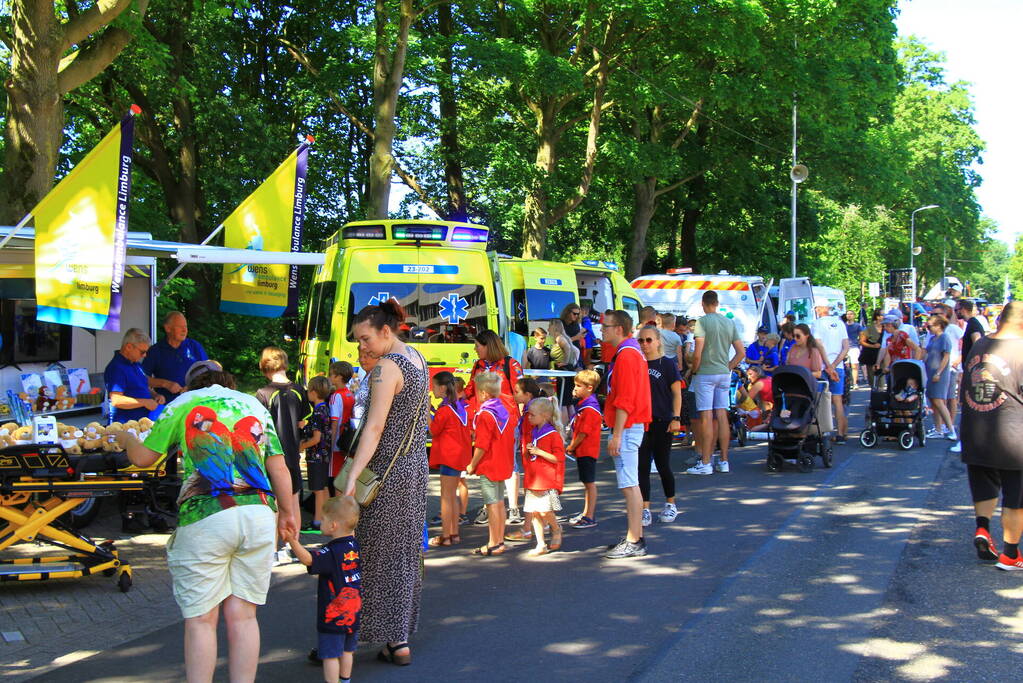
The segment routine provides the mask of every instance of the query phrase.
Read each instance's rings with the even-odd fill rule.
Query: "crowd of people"
[[[584,306],[568,306],[560,317],[533,331],[534,342],[521,359],[512,358],[497,334],[485,329],[475,336],[476,359],[467,381],[446,370],[431,377],[425,358],[399,338],[405,311],[393,300],[361,310],[352,323],[364,378],[355,385],[353,365],[338,361],[304,388],[290,380],[287,353],[273,346],[262,350],[259,366],[268,383],[252,397],[236,391],[233,377],[188,339],[184,317],[174,313],[165,322],[168,338],[160,378],[144,373],[149,340],[136,330],[129,332],[108,373],[113,388],[139,405],[111,397],[117,411],[165,406],[145,444],[129,433],[118,437],[133,463],[145,466],[177,447],[183,480],[177,529],[167,549],[175,596],[185,618],[186,671],[190,680],[211,680],[216,659],[216,627],[221,611],[226,620],[232,680],[252,680],[260,648],[255,606],[265,603],[271,566],[299,562],[319,577],[314,658],[323,662],[325,681],[349,680],[358,641],[383,643],[377,657],[398,666],[412,663],[409,641],[419,622],[423,547],[459,546],[474,477],[482,505],[476,522],[487,526],[487,541],[469,552],[477,558],[504,554],[517,544],[528,545],[522,557],[537,558],[562,548],[565,528],[586,529],[598,526],[597,464],[603,450],[611,459],[627,515],[622,536],[602,553],[609,559],[637,558],[648,554],[644,528],[652,524],[651,477],[658,475],[664,499],[658,522],[671,524],[678,514],[670,452],[676,434],[691,432],[698,458],[686,474],[728,473],[730,388],[745,364],[739,411],[754,429],[763,429],[773,408],[771,376],[782,365],[803,366],[828,386],[839,441],[846,439],[845,382],[857,385],[860,373],[872,386],[898,358],[922,358],[927,367],[926,395],[933,407],[934,433],[955,440],[957,374],[962,374],[964,456],[977,513],[976,552],[1004,569],[1023,569],[1017,546],[1023,525],[1023,454],[1004,428],[1005,407],[1018,423],[1023,416],[1018,392],[1023,374],[1023,310],[1014,304],[1006,307],[999,332],[987,338],[968,300],[934,307],[923,335],[895,312],[874,314],[866,326],[833,316],[827,301],[817,301],[817,318],[811,326],[786,319],[778,336],[760,329],[755,342],[744,347],[734,321],[719,313],[716,292],[704,292],[703,316],[690,322],[643,308],[638,326],[627,311],[607,310],[595,320]],[[440,512],[435,535],[425,535],[429,468],[440,475]],[[569,460],[585,494],[575,515],[562,509]],[[999,554],[988,529],[999,494],[1003,495],[1003,549]],[[309,522],[301,524],[302,488],[313,493]],[[304,548],[301,533],[327,536],[319,549]],[[980,447],[990,433],[1000,439],[999,450]],[[1008,389],[998,377],[1013,377]]]

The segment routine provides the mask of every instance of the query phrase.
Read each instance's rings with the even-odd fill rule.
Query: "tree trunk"
[[[537,133],[538,139],[533,178],[528,186],[524,204],[523,233],[523,258],[542,259],[545,253],[548,222],[548,201],[547,184],[557,162],[557,149],[558,133],[554,123],[555,118],[552,111],[552,107],[548,106],[537,112]]]
[[[410,27],[415,15],[412,8],[413,0],[401,0],[396,39],[392,47],[388,30],[390,20],[386,0],[376,0],[374,13],[376,30],[373,78],[374,128],[373,152],[370,164],[367,218],[379,219],[388,217],[391,180],[393,168],[393,145],[396,132],[395,119],[399,93],[402,82]]]
[[[63,137],[64,115],[64,95],[96,76],[117,56],[130,40],[130,35],[123,29],[108,25],[131,4],[133,0],[108,0],[81,11],[64,23],[59,20],[52,0],[14,0],[11,6],[11,75],[4,84],[7,94],[6,121],[4,129],[4,172],[0,182],[0,221],[11,225],[19,221],[51,190]],[[140,14],[145,12],[147,0],[137,0]]]
[[[11,61],[11,77],[5,84],[7,92],[6,123],[4,131],[5,155],[1,220],[7,225],[15,225],[47,194],[53,183],[63,129],[63,101],[58,92],[59,39],[54,39],[59,33],[59,25],[51,3],[15,1],[11,9],[14,44]]]
[[[681,248],[682,264],[691,267],[694,272],[699,272],[700,266],[696,246],[696,230],[699,219],[702,214],[706,202],[707,186],[706,175],[701,175],[690,182],[686,207],[683,213],[680,227],[681,237]]]
[[[458,121],[457,102],[454,84],[454,59],[452,41],[454,34],[451,5],[445,2],[438,4],[438,28],[441,35],[446,39],[441,49],[440,78],[438,83],[440,119],[440,149],[445,169],[444,173],[448,200],[446,208],[448,220],[468,220],[468,209],[465,193],[458,132]]]
[[[657,208],[656,177],[648,177],[634,185],[635,202],[632,223],[632,234],[626,268],[626,278],[632,280],[641,275],[648,254],[647,239],[650,224]]]

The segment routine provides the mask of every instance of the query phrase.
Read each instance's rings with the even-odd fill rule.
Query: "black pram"
[[[785,364],[774,371],[772,381],[772,393],[774,408],[769,425],[769,439],[766,465],[769,472],[780,471],[784,460],[796,460],[802,472],[808,472],[813,469],[815,456],[820,456],[825,467],[832,467],[832,448],[829,435],[822,432],[817,413],[819,394],[818,382],[807,368]]]
[[[889,370],[886,390],[872,390],[866,417],[866,428],[860,433],[860,444],[868,449],[874,447],[880,438],[895,438],[902,450],[909,450],[916,444],[924,446],[926,442],[924,419],[924,395],[926,387],[926,371],[922,360],[904,359],[893,362]],[[911,396],[907,396],[907,384],[911,379],[916,382],[917,392]]]

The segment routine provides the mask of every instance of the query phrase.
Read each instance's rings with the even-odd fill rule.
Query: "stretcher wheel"
[[[814,465],[814,460],[812,456],[802,456],[799,460],[799,468],[801,472],[805,473],[812,472]]]
[[[99,513],[102,501],[98,498],[87,498],[79,505],[71,510],[67,514],[67,520],[73,529],[80,529],[86,527],[95,520]]]
[[[898,438],[899,447],[903,450],[910,450],[913,446],[915,442],[915,437],[911,431],[901,431]]]
[[[119,590],[123,593],[127,593],[131,589],[132,585],[132,579],[130,574],[126,572],[122,572],[117,582]]]
[[[862,446],[866,448],[872,448],[877,444],[878,434],[871,429],[867,429],[860,433],[859,440]]]

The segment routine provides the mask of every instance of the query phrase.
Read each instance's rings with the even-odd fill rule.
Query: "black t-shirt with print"
[[[1006,470],[1023,470],[1023,407],[1023,339],[999,339],[984,337],[974,343],[971,356],[965,364],[961,388],[962,421],[961,425],[962,459],[964,463]]]
[[[319,576],[317,603],[317,631],[323,633],[357,633],[362,610],[360,546],[353,535],[333,539],[314,553],[312,563],[307,569],[308,573]]]
[[[654,421],[667,421],[679,414],[674,411],[671,385],[675,382],[681,382],[681,376],[675,361],[663,356],[655,360],[647,360],[651,395],[651,416]]]

